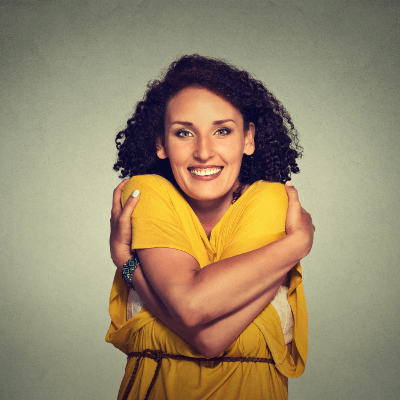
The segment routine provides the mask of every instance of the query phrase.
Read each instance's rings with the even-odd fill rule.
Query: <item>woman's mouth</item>
[[[217,179],[221,174],[222,171],[224,167],[213,166],[205,167],[199,166],[197,167],[189,167],[188,170],[189,171],[192,178],[199,181],[209,181]]]
[[[188,169],[193,175],[201,177],[206,177],[215,175],[221,172],[223,168],[224,167],[215,167],[205,168],[201,168],[191,167],[193,168],[188,168]]]

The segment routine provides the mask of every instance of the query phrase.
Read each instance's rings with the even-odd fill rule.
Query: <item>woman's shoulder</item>
[[[252,184],[234,204],[230,210],[229,218],[224,219],[223,228],[227,238],[227,243],[223,254],[224,258],[250,251],[261,247],[284,236],[288,201],[284,185],[278,183],[266,181],[259,181]]]
[[[158,175],[151,175],[141,175],[133,176],[125,186],[121,197],[123,205],[135,189],[140,190],[141,196],[150,197],[158,196],[161,197],[169,197],[172,195],[180,194],[179,193],[172,183],[171,183],[166,179]]]
[[[147,174],[143,175],[137,175],[132,177],[127,184],[124,189],[129,187],[138,186],[153,188],[157,189],[161,188],[161,189],[165,188],[167,189],[171,187],[174,188],[171,182],[159,175],[153,174]]]
[[[246,203],[253,207],[257,204],[261,206],[265,206],[269,207],[273,206],[286,209],[288,205],[288,199],[286,190],[284,185],[278,182],[273,182],[260,180],[252,184],[246,191],[243,196]]]
[[[259,180],[251,185],[248,189],[252,189],[256,192],[259,192],[268,193],[272,195],[281,195],[286,192],[284,184],[278,182],[274,182],[262,180]]]

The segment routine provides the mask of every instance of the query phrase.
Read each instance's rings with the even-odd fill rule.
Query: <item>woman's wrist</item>
[[[132,278],[136,269],[141,266],[140,265],[139,260],[135,252],[134,252],[132,257],[123,265],[121,275],[123,279],[127,286],[134,290],[134,286],[132,282]]]
[[[116,266],[118,270],[122,272],[124,264],[130,259],[133,255],[131,251],[123,251],[116,254],[112,254],[111,257],[115,266]]]

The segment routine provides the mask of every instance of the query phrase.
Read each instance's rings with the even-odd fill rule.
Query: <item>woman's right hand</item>
[[[113,196],[113,204],[111,212],[110,227],[111,225],[110,240],[110,249],[111,257],[114,263],[119,270],[122,270],[122,266],[132,257],[131,245],[132,233],[131,216],[134,209],[139,200],[140,195],[136,190],[126,202],[123,209],[121,203],[121,196],[124,186],[128,183],[129,179],[126,179],[120,183],[114,191]],[[138,196],[134,197],[135,193]]]
[[[300,254],[299,259],[305,257],[311,250],[313,242],[315,227],[312,222],[311,216],[301,205],[298,196],[298,192],[289,181],[284,185],[288,195],[288,208],[286,222],[286,231],[287,235],[296,235],[297,237],[296,243],[299,245]]]

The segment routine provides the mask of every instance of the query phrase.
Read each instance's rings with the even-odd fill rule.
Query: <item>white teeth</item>
[[[195,175],[200,176],[209,176],[218,173],[222,170],[221,166],[220,168],[198,169],[190,169],[190,172]]]

